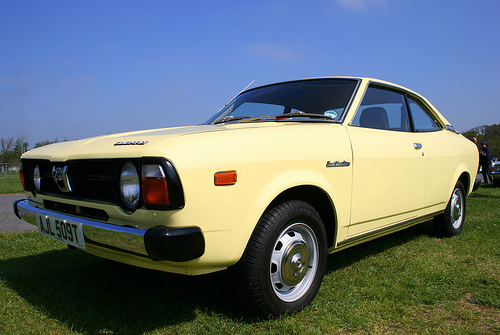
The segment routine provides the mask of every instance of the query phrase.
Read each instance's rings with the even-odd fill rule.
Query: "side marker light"
[[[223,186],[232,185],[236,184],[237,180],[237,175],[236,171],[227,171],[225,172],[218,172],[214,174],[214,182],[215,186]]]

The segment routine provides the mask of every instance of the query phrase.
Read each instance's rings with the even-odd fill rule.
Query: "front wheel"
[[[240,264],[242,268],[240,273],[245,297],[249,307],[258,314],[265,317],[272,316],[278,316],[303,309],[312,301],[319,289],[325,271],[327,254],[326,237],[325,230],[320,217],[314,208],[305,202],[293,200],[282,203],[267,211],[259,221],[250,239]]]
[[[450,199],[444,213],[434,218],[433,222],[436,233],[441,236],[448,237],[457,235],[461,232],[465,220],[466,202],[465,190],[461,181],[458,181],[453,191]]]

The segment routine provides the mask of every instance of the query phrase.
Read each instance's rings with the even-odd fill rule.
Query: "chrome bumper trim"
[[[36,217],[37,214],[44,215],[50,215],[75,222],[82,223],[85,237],[85,242],[91,244],[101,246],[119,251],[138,255],[148,257],[144,244],[144,235],[147,230],[118,226],[109,224],[72,216],[35,207],[29,204],[28,200],[22,200],[15,203],[15,211],[18,217],[31,224],[37,226]]]
[[[196,227],[172,228],[168,228],[164,226],[157,226],[147,230],[120,226],[105,223],[68,215],[43,209],[30,205],[28,200],[19,200],[14,203],[14,213],[21,219],[33,225],[38,226],[36,221],[37,215],[49,215],[57,217],[63,220],[67,220],[83,224],[83,230],[86,244],[90,244],[126,253],[149,258],[157,261],[164,260],[168,260],[176,262],[182,262],[191,260],[200,257],[204,254],[205,244],[204,238],[200,228]]]

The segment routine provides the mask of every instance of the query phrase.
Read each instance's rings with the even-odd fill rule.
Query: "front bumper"
[[[125,253],[148,258],[155,261],[161,261],[186,262],[200,257],[204,254],[205,248],[205,241],[200,227],[169,228],[161,225],[146,230],[120,226],[115,225],[68,215],[43,209],[30,205],[29,200],[19,200],[13,203],[15,213],[17,217],[31,224],[37,226],[37,216],[44,215],[56,216],[62,220],[67,220],[82,223],[86,245],[94,245]]]

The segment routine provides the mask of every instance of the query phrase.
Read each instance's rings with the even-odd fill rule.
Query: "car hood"
[[[89,138],[80,140],[56,143],[31,150],[25,153],[22,157],[24,159],[45,159],[57,162],[79,159],[129,158],[162,156],[177,143],[187,140],[186,136],[200,135],[208,133],[217,133],[235,130],[276,127],[284,126],[284,123],[252,123],[250,124],[208,125],[204,125],[170,128],[157,129],[129,132]],[[203,137],[196,136],[196,141],[203,140]]]

